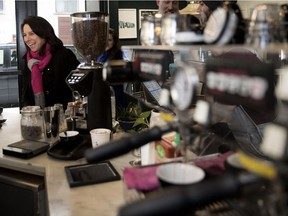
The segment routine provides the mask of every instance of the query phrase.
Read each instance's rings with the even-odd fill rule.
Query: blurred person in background
[[[27,51],[22,59],[25,61],[25,66],[22,72],[22,96],[21,101],[23,106],[36,105],[41,107],[52,106],[57,103],[62,104],[65,110],[68,102],[72,101],[72,93],[65,80],[69,73],[76,68],[80,63],[72,51],[64,47],[63,42],[56,36],[53,28],[49,22],[43,18],[38,16],[30,16],[25,18],[21,26],[23,39]]]
[[[196,11],[200,13],[200,21],[202,26],[205,27],[206,23],[208,20],[210,16],[213,12],[215,10],[219,7],[222,7],[223,5],[223,0],[216,0],[210,1],[202,0],[199,5]]]
[[[156,0],[156,3],[158,7],[158,12],[161,14],[178,13],[179,13],[179,0],[169,1],[171,0]]]
[[[99,57],[97,61],[100,62],[105,62],[108,60],[122,60],[123,58],[123,54],[121,48],[118,32],[111,28],[110,27],[108,34],[108,39],[106,49],[104,53]]]
[[[123,53],[121,49],[121,46],[119,38],[119,33],[113,29],[111,28],[110,27],[108,34],[107,46],[105,51],[97,60],[98,62],[102,62],[103,63],[110,60],[123,60]],[[128,105],[128,101],[127,96],[124,92],[123,85],[112,85],[113,89],[115,93],[115,102],[116,108],[119,107],[125,107]]]

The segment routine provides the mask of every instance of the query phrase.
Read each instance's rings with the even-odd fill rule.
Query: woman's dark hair
[[[21,27],[22,31],[23,31],[23,28],[25,24],[29,25],[33,32],[40,37],[44,39],[45,39],[46,43],[45,44],[48,42],[51,46],[51,52],[53,55],[53,52],[61,47],[63,47],[63,42],[56,36],[53,28],[49,22],[45,19],[41,17],[37,16],[28,16],[27,19],[26,17],[21,25]],[[39,55],[44,55],[45,47],[43,45],[39,51]],[[27,51],[29,50],[29,47],[25,44]],[[22,33],[22,37],[23,36],[23,32]]]
[[[110,52],[109,59],[121,59],[123,58],[121,48],[119,37],[119,33],[113,29],[111,28],[110,28],[108,33],[112,35],[113,41],[114,43],[111,49],[110,48]]]

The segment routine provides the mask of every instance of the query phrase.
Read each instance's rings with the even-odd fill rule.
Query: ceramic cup
[[[59,134],[60,140],[67,142],[73,141],[78,137],[79,133],[78,131],[65,131],[67,132],[62,132]]]
[[[156,171],[156,174],[162,187],[173,186],[189,185],[200,181],[205,177],[205,172],[200,168],[196,166],[191,164],[179,163],[168,163],[159,166]]]
[[[102,128],[98,128],[96,129],[92,129],[90,132],[92,144],[92,147],[95,148],[101,145],[110,141],[111,134],[111,130],[110,129]]]

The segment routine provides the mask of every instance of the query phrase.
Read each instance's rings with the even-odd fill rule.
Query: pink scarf
[[[43,69],[47,66],[50,61],[52,57],[50,50],[51,46],[47,43],[45,48],[45,52],[44,56],[40,56],[39,53],[39,51],[33,52],[32,53],[31,49],[27,55],[27,61],[28,63],[30,59],[34,59],[39,60],[39,63],[35,64],[32,66],[31,77],[31,83],[34,94],[43,93],[43,88],[42,75],[41,73]]]

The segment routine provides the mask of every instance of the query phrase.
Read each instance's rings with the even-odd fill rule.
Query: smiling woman
[[[70,49],[65,48],[62,41],[56,36],[53,28],[49,22],[43,18],[38,16],[28,16],[23,22],[21,26],[23,39],[25,43],[26,53],[23,59],[25,62],[25,66],[22,72],[23,77],[22,82],[22,102],[23,106],[36,105],[43,107],[48,106],[52,106],[57,103],[62,104],[64,109],[66,109],[68,101],[72,101],[72,93],[65,81],[68,74],[80,64],[75,55]]]

